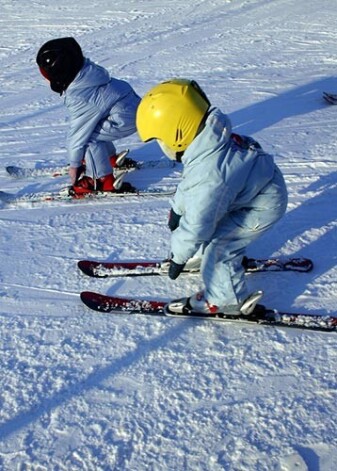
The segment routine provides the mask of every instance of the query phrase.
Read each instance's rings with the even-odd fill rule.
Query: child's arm
[[[67,140],[67,144],[70,166],[71,167],[77,168],[81,167],[87,145],[91,138],[94,130],[101,117],[100,111],[96,106],[91,103],[87,103],[83,102],[72,103],[71,109],[68,107],[70,114],[70,120]]]

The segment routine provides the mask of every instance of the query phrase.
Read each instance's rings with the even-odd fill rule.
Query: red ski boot
[[[83,177],[74,184],[69,190],[70,195],[76,198],[80,198],[84,197],[88,194],[99,192],[134,192],[137,190],[129,183],[123,183],[122,180],[123,174],[119,178],[115,178],[113,174],[109,174],[105,176],[95,180],[90,177],[86,176]]]

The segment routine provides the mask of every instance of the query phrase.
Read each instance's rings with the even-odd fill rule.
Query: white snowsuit
[[[107,70],[86,58],[84,65],[64,94],[64,101],[69,113],[70,120],[67,143],[70,165],[77,168],[81,166],[84,157],[86,165],[86,174],[93,178],[99,178],[112,172],[111,165],[109,159],[116,151],[113,141],[133,134],[136,130],[135,117],[140,98],[127,82],[110,77]]]
[[[205,287],[205,297],[209,303],[218,306],[234,305],[243,301],[248,295],[244,277],[244,270],[241,263],[247,246],[261,235],[283,216],[286,210],[287,202],[287,191],[282,174],[274,162],[273,157],[254,145],[239,146],[231,136],[232,130],[229,118],[217,108],[211,108],[204,127],[183,154],[182,161],[184,166],[182,178],[172,203],[172,209],[181,216],[179,226],[172,232],[171,247],[174,262],[182,264],[197,253],[198,249],[202,247],[203,253],[201,271]]]

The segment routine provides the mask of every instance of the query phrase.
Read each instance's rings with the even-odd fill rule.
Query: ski
[[[89,260],[82,260],[78,262],[78,268],[85,274],[92,277],[102,278],[118,276],[154,276],[167,275],[169,266],[169,260],[157,261],[133,261],[109,262]],[[313,260],[301,257],[297,258],[280,258],[260,259],[243,257],[243,265],[247,273],[271,271],[286,271],[307,272],[313,269]],[[199,273],[199,269],[189,269],[187,265],[182,274]]]
[[[246,324],[268,326],[292,328],[329,332],[333,332],[337,331],[337,317],[333,316],[283,312],[258,305],[250,316],[241,315],[237,316],[232,316],[220,313],[214,314],[206,314],[194,312],[190,314],[178,314],[168,317],[175,317],[199,319],[203,320],[232,323],[239,325],[244,325]],[[167,302],[156,300],[150,300],[126,298],[109,296],[89,291],[85,291],[80,294],[82,302],[90,309],[103,313],[135,315],[166,316],[165,309]]]
[[[5,206],[25,207],[30,204],[59,202],[60,203],[76,203],[93,201],[93,202],[113,200],[117,198],[136,197],[159,197],[170,196],[174,194],[175,188],[167,190],[162,190],[157,188],[145,190],[139,190],[135,192],[101,192],[99,191],[79,196],[74,196],[69,194],[69,189],[67,188],[58,192],[39,192],[27,194],[22,194],[18,193],[16,194],[0,191],[0,200]]]
[[[329,103],[335,105],[337,105],[337,94],[330,93],[324,92],[323,92],[323,98]]]
[[[8,175],[12,177],[20,179],[20,178],[39,177],[58,177],[68,175],[69,165],[61,166],[52,166],[36,168],[23,167],[11,165],[12,166],[6,166],[5,169]]]
[[[7,166],[6,169],[7,174],[17,179],[43,177],[59,177],[68,175],[69,165],[65,165],[63,166],[49,166],[37,168],[33,168],[16,166]],[[177,163],[167,158],[161,158],[163,159],[144,161],[133,161],[134,165],[129,164],[115,168],[116,173],[124,172],[124,173],[136,170],[150,169],[173,168]]]

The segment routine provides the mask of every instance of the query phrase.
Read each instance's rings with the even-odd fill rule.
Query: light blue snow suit
[[[171,247],[174,263],[183,264],[202,247],[203,251],[201,272],[205,286],[205,297],[209,303],[220,307],[240,303],[249,295],[245,282],[242,261],[247,245],[256,239],[282,217],[286,210],[287,202],[287,191],[282,174],[274,162],[273,157],[262,150],[252,146],[245,148],[237,144],[231,136],[232,130],[229,118],[217,108],[212,108],[206,120],[204,129],[200,132],[187,149],[182,157],[183,169],[182,179],[172,202],[172,208],[181,217],[178,228],[172,232]]]
[[[86,165],[86,174],[93,178],[99,178],[112,172],[109,157],[115,154],[116,149],[112,141],[128,136],[136,131],[135,118],[140,98],[127,82],[110,77],[107,70],[86,58],[84,65],[64,94],[64,101],[69,113],[69,126],[67,144],[71,167],[80,167],[84,157]]]

